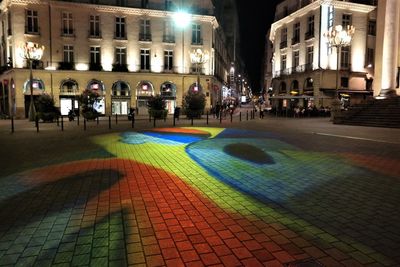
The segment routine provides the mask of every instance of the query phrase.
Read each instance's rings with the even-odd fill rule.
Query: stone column
[[[398,63],[399,45],[399,29],[400,19],[399,14],[400,2],[397,0],[380,0],[378,3],[377,28],[375,65],[375,77],[374,94],[375,96],[380,95],[382,96],[394,93],[394,89],[396,86],[396,79]]]

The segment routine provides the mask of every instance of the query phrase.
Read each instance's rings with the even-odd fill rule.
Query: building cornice
[[[367,13],[371,12],[377,8],[374,6],[354,3],[334,0],[316,0],[316,1],[298,10],[279,20],[275,22],[271,25],[271,30],[269,38],[273,42],[275,38],[275,34],[276,30],[282,27],[282,26],[291,22],[306,15],[311,11],[318,9],[322,5],[331,5],[338,9],[352,10],[352,12]]]
[[[20,5],[51,5],[52,7],[69,8],[73,7],[76,8],[84,8],[94,10],[98,12],[105,12],[124,15],[146,16],[151,17],[166,18],[173,18],[176,12],[169,11],[137,8],[125,7],[102,5],[92,4],[61,1],[47,0],[6,0],[1,3],[1,9],[4,10],[8,6],[13,4]],[[192,20],[195,21],[207,22],[212,24],[214,28],[218,28],[219,26],[218,22],[215,16],[203,15],[192,14]]]

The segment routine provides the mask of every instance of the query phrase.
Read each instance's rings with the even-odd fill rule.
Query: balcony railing
[[[25,26],[25,34],[38,35],[40,35],[40,27],[31,27]]]
[[[314,37],[314,31],[309,31],[311,32],[306,32],[305,35],[305,40],[308,40]]]
[[[300,41],[300,37],[298,36],[296,36],[292,38],[292,45],[298,44]]]
[[[96,31],[89,31],[88,33],[88,37],[91,38],[95,39],[100,38],[102,38],[102,35],[100,30]]]
[[[67,37],[71,37],[75,36],[74,31],[74,29],[64,28],[62,28],[61,31],[61,36]]]
[[[92,71],[102,71],[103,69],[101,64],[99,63],[89,63],[89,70]]]
[[[201,38],[199,39],[192,39],[192,40],[191,44],[194,45],[203,45],[203,39]]]
[[[175,36],[173,35],[163,35],[163,42],[166,43],[175,43]]]
[[[113,65],[112,70],[114,72],[128,72],[128,65],[126,64],[113,64],[112,67]]]
[[[152,41],[152,35],[148,33],[139,33],[139,41]]]
[[[58,69],[61,70],[74,70],[75,68],[75,63],[73,62],[59,62]]]
[[[125,32],[114,32],[114,39],[121,40],[126,40],[127,38],[127,36]]]
[[[280,49],[286,48],[287,46],[287,41],[282,41],[280,44]]]

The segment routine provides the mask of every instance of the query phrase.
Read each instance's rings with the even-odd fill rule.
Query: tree
[[[97,118],[99,114],[98,113],[94,108],[94,104],[100,102],[100,95],[96,91],[87,89],[79,96],[78,100],[82,108],[82,112],[83,116],[87,119],[93,119]]]
[[[198,93],[197,94],[193,93],[186,94],[183,100],[183,106],[184,110],[189,118],[199,118],[203,113],[205,106],[206,102],[206,98],[204,94]]]

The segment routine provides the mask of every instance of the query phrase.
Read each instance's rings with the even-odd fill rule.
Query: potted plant
[[[95,103],[99,102],[100,100],[100,96],[96,91],[87,89],[79,96],[78,101],[79,101],[82,108],[82,114],[84,118],[88,120],[93,120],[95,119],[100,115],[94,107]]]
[[[38,98],[36,102],[37,108],[37,114],[38,118],[42,120],[44,122],[52,122],[60,116],[60,113],[57,107],[55,107],[55,103],[52,97],[46,94],[41,94]]]
[[[190,93],[186,95],[185,96],[183,100],[183,105],[182,105],[186,114],[189,119],[194,118],[200,118],[203,113],[205,107],[206,99],[204,94],[200,93]]]
[[[166,118],[167,114],[166,105],[165,99],[161,96],[159,95],[155,95],[157,96],[152,96],[149,98],[147,103],[149,115],[154,118],[162,119]]]

